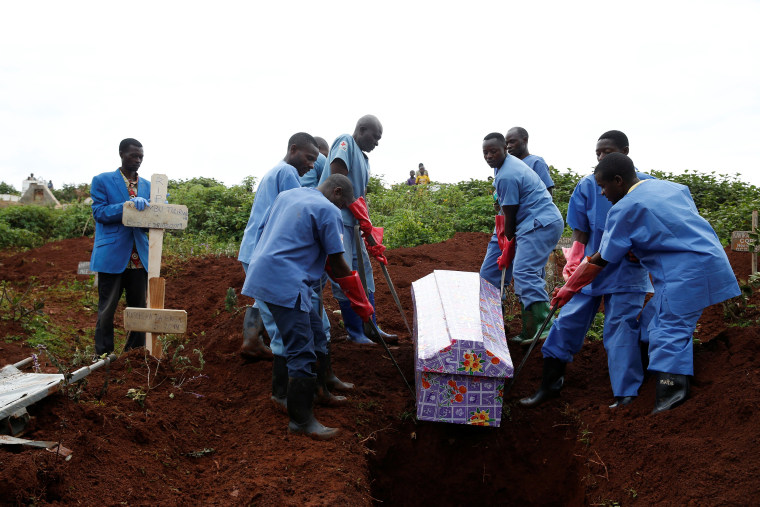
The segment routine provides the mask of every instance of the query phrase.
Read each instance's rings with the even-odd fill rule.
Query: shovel
[[[555,305],[551,307],[550,313],[547,316],[542,325],[534,337],[521,362],[517,369],[516,369],[511,382],[505,390],[503,394],[503,399],[506,400],[507,394],[511,391],[515,384],[517,378],[526,363],[529,356],[539,340],[539,338],[545,329],[558,307],[556,303]]]
[[[414,390],[412,389],[398,363],[392,354],[386,342],[381,335],[378,328],[371,318],[363,324],[365,334],[373,340],[381,343],[385,349],[391,360],[399,372],[404,382],[415,400],[416,402],[416,396]],[[366,295],[367,289],[367,285],[364,268],[364,262],[361,250],[361,239],[358,224],[354,230],[355,239],[358,250],[357,255],[358,269],[361,281]]]

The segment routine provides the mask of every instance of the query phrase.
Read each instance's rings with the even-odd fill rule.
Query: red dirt
[[[673,411],[651,416],[655,387],[650,379],[633,405],[613,411],[604,349],[600,342],[589,342],[569,367],[561,399],[532,410],[521,409],[515,400],[534,391],[540,379],[541,355],[534,351],[511,396],[500,428],[479,428],[409,421],[415,405],[387,355],[377,347],[361,347],[345,342],[342,328],[333,325],[335,368],[340,377],[358,384],[348,407],[315,409],[321,422],[343,429],[335,441],[319,442],[286,434],[287,416],[275,411],[268,402],[272,363],[246,363],[238,357],[243,314],[224,311],[227,287],[241,288],[244,273],[235,259],[210,257],[173,265],[166,275],[166,308],[186,308],[189,317],[187,353],[196,362],[192,349],[202,349],[206,363],[202,373],[171,371],[166,360],[159,367],[140,350],[123,355],[109,370],[92,373],[78,401],[57,393],[28,408],[34,420],[24,438],[60,441],[74,452],[70,462],[40,450],[0,445],[0,504],[28,503],[143,504],[369,505],[376,499],[387,505],[495,503],[566,505],[614,504],[712,505],[753,503],[760,488],[757,419],[760,408],[760,333],[757,327],[728,327],[720,305],[705,310],[696,335],[704,343],[695,347],[695,376],[691,400]],[[388,251],[389,271],[412,323],[410,283],[435,269],[478,270],[488,238],[486,234],[459,234],[445,243]],[[33,274],[44,287],[74,280],[78,261],[89,259],[92,239],[56,242],[26,253],[0,252],[0,280],[11,280],[21,288]],[[408,378],[413,378],[412,343],[378,268],[376,280],[380,326],[401,336],[401,344],[392,351]],[[0,342],[0,364],[18,361],[33,351],[17,342]],[[96,318],[91,308],[66,317],[90,334]],[[737,276],[745,280],[749,272],[749,254],[728,253]],[[148,391],[143,407],[125,396],[130,387]],[[24,335],[19,327],[2,320],[2,336]],[[324,300],[334,325],[336,304],[329,296]],[[110,381],[106,395],[97,401],[107,375]],[[523,351],[512,348],[513,359],[519,362]],[[251,302],[242,296],[239,305]]]

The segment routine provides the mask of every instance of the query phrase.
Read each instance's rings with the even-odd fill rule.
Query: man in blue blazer
[[[98,289],[99,293],[98,316],[95,332],[95,350],[98,355],[114,352],[114,315],[122,293],[126,291],[126,302],[129,307],[146,307],[148,256],[148,238],[146,229],[122,226],[123,203],[132,200],[137,210],[144,211],[150,196],[150,182],[138,176],[137,172],[144,157],[142,143],[129,137],[121,141],[119,148],[121,167],[115,171],[102,173],[93,178],[90,191],[93,214],[96,223],[95,240],[91,258],[90,270],[98,272]],[[145,333],[129,332],[124,351],[145,346]]]

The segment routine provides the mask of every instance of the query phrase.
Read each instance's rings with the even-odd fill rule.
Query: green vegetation
[[[17,190],[11,185],[4,182],[5,181],[0,181],[0,194],[20,195],[20,192]]]
[[[493,188],[488,181],[472,179],[454,184],[434,183],[430,185],[411,187],[401,184],[386,186],[381,178],[373,177],[370,181],[367,198],[374,224],[385,228],[385,244],[390,248],[407,247],[444,241],[458,232],[491,232],[493,225]],[[187,231],[173,231],[166,236],[165,250],[166,256],[221,255],[235,255],[245,229],[254,199],[255,178],[249,177],[239,184],[228,187],[210,177],[169,181],[169,202],[189,206],[189,225]],[[89,185],[66,185],[55,193],[65,206],[61,209],[37,206],[11,206],[0,210],[0,249],[9,247],[30,248],[38,246],[47,241],[92,234],[95,230],[90,207],[80,203]],[[709,221],[724,244],[728,244],[732,230],[750,230],[751,210],[760,208],[760,189],[728,175],[696,173],[688,170],[682,174],[654,171],[653,175],[689,186],[700,213]],[[550,167],[552,177],[555,182],[554,201],[565,217],[570,196],[581,176],[569,170],[562,172]]]

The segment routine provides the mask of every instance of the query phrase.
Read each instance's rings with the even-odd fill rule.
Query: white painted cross
[[[146,332],[146,348],[155,357],[160,358],[162,352],[157,340],[153,339],[152,333],[165,333],[178,334],[186,332],[187,315],[185,310],[164,310],[165,281],[160,274],[164,229],[186,229],[188,220],[187,206],[180,205],[165,204],[168,179],[166,175],[154,174],[151,178],[150,204],[142,211],[137,211],[132,201],[124,202],[122,222],[125,226],[149,228],[148,283],[147,308],[126,308],[124,312],[124,326],[127,331]]]

